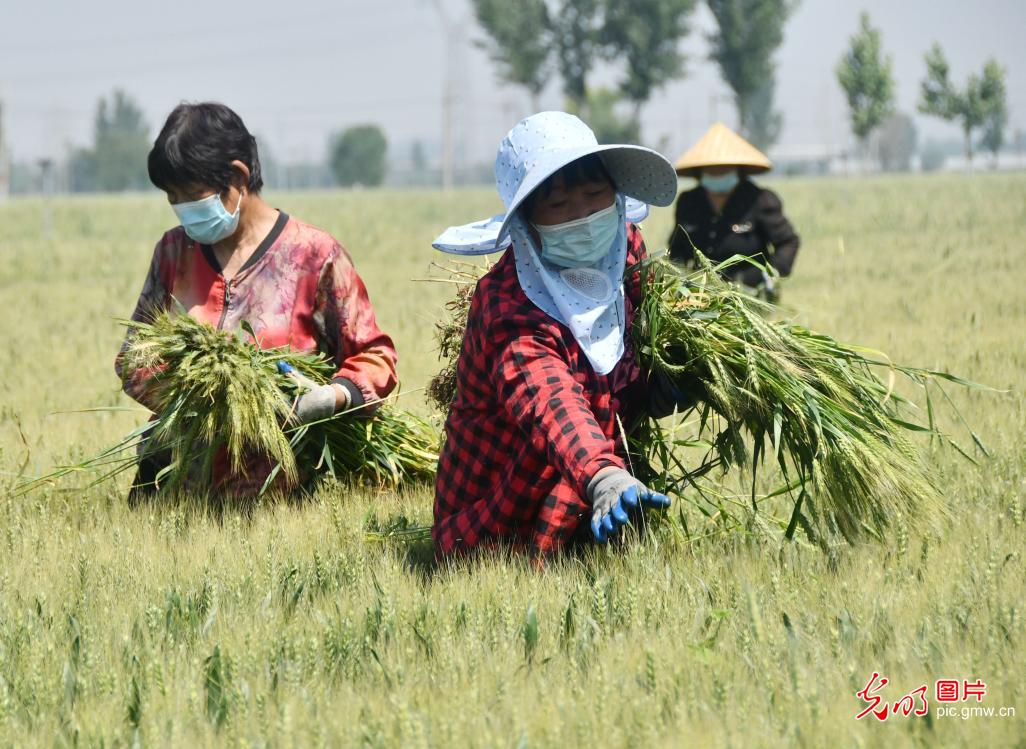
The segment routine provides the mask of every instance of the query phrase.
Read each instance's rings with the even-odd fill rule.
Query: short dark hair
[[[148,156],[148,171],[151,182],[162,190],[196,184],[212,187],[222,192],[228,188],[237,173],[231,166],[232,161],[239,160],[249,168],[248,191],[258,194],[263,185],[256,140],[250,133],[237,113],[223,104],[212,102],[178,104],[168,116]]]
[[[604,180],[609,181],[616,190],[615,183],[609,174],[599,154],[589,154],[570,163],[551,175],[534,190],[523,202],[523,215],[530,216],[535,204],[539,198],[547,197],[554,189],[556,177],[561,177],[565,188],[570,189],[582,184]]]

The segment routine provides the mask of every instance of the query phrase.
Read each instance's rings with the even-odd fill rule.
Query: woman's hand
[[[661,419],[671,414],[675,411],[683,412],[697,405],[702,398],[704,391],[699,380],[695,377],[690,375],[673,376],[665,372],[655,371],[649,381],[649,414],[652,418]]]
[[[289,422],[295,425],[303,425],[323,420],[332,417],[337,411],[346,409],[349,404],[349,393],[342,385],[332,384],[319,385],[298,371],[286,362],[278,361],[278,370],[293,379],[299,387],[299,394],[294,402],[290,413]]]
[[[588,484],[587,491],[593,507],[593,515],[591,525],[594,537],[600,543],[604,543],[615,535],[621,528],[629,523],[631,513],[641,508],[667,508],[671,503],[670,498],[647,488],[624,469],[609,467],[598,471]]]

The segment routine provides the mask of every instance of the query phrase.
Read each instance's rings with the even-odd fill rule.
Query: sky
[[[178,101],[221,100],[236,110],[276,158],[285,162],[322,160],[330,134],[349,125],[372,122],[383,126],[395,159],[405,159],[414,140],[436,147],[442,132],[442,103],[447,73],[452,78],[454,134],[460,164],[491,162],[500,139],[516,121],[532,112],[524,90],[501,82],[481,43],[468,0],[321,0],[151,3],[138,0],[37,1],[0,0],[0,89],[7,145],[16,161],[61,156],[69,146],[89,143],[97,100],[117,87],[128,91],[142,106],[153,135]],[[885,50],[893,57],[898,109],[914,115],[922,138],[960,138],[957,126],[915,114],[919,83],[925,71],[923,55],[935,40],[943,46],[958,84],[993,56],[1006,68],[1011,132],[1026,127],[1026,0],[868,0],[858,3],[829,0],[803,0],[785,28],[785,40],[777,55],[777,105],[785,117],[777,155],[836,148],[851,143],[845,103],[834,70],[864,9],[882,32]],[[681,44],[688,58],[686,78],[659,89],[643,110],[643,140],[674,158],[718,119],[736,126],[735,111],[715,64],[709,61],[706,37],[714,24],[704,3],[693,16],[691,33]],[[564,99],[555,80],[541,96],[542,108],[561,108]],[[618,71],[607,65],[595,70],[592,85],[615,85]]]

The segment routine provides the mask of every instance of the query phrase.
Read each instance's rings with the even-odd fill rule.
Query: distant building
[[[844,154],[830,146],[819,144],[797,146],[777,146],[770,150],[769,155],[773,162],[774,173],[784,176],[809,175],[821,175],[844,172]]]

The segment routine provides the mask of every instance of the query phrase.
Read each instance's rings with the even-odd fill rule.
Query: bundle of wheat
[[[263,489],[281,474],[286,486],[295,486],[302,466],[307,474],[325,474],[394,487],[413,481],[428,481],[433,477],[437,460],[438,434],[426,421],[383,404],[368,419],[351,409],[319,422],[298,426],[288,424],[298,388],[295,380],[279,371],[278,362],[286,362],[319,384],[328,382],[335,368],[323,355],[297,353],[285,348],[260,348],[249,325],[233,336],[183,314],[161,312],[147,322],[125,322],[134,332],[124,353],[126,368],[151,370],[150,386],[157,417],[111,448],[79,464],[63,467],[25,486],[25,490],[76,471],[101,472],[98,482],[129,469],[151,456],[163,454],[170,458],[155,480],[161,490],[180,488],[189,478],[208,483],[215,456],[224,449],[233,472],[245,476],[247,460],[257,454],[270,457],[276,464]]]
[[[772,319],[774,308],[724,280],[711,265],[689,273],[662,259],[643,263],[644,296],[631,332],[644,368],[686,384],[697,393],[694,441],[711,446],[705,461],[722,467],[747,466],[754,475],[769,456],[797,496],[785,529],[789,537],[800,522],[810,533],[839,533],[850,541],[864,532],[876,533],[897,517],[929,517],[943,512],[933,481],[908,433],[929,432],[956,447],[933,423],[930,390],[944,380],[970,387],[974,384],[943,372],[892,364],[880,353],[841,342],[788,321]],[[675,465],[667,432],[655,424],[642,431],[641,445],[655,464],[663,466],[662,487],[677,490],[688,474]],[[928,401],[931,417],[926,425],[915,423],[914,404],[894,391],[893,376],[903,376],[921,388]]]

